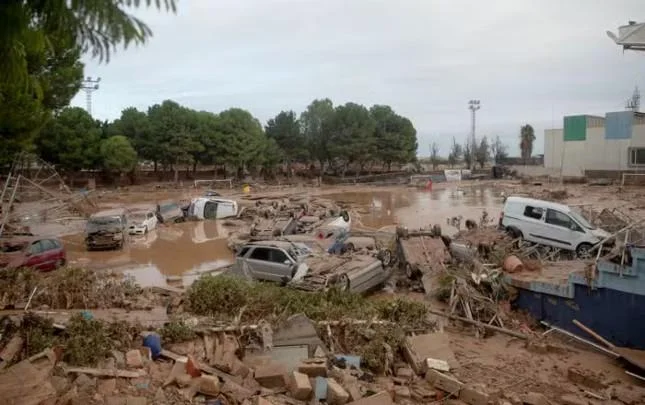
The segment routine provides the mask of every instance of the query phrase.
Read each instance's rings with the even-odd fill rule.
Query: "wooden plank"
[[[602,343],[607,347],[612,350],[613,350],[617,347],[594,331],[583,324],[577,320],[574,319],[573,322],[574,324],[594,338],[598,341]]]
[[[74,367],[70,368],[64,368],[65,373],[80,373],[87,374],[95,376],[110,377],[133,378],[137,378],[142,377],[146,375],[146,371],[133,371],[113,369],[101,369],[85,367]]]

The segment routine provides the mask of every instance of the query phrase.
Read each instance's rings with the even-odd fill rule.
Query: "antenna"
[[[92,93],[100,88],[98,82],[102,81],[100,77],[94,79],[89,76],[83,80],[81,88],[83,90],[86,92],[86,109],[89,114],[92,115]]]
[[[633,93],[630,99],[627,100],[625,108],[628,110],[635,112],[639,112],[640,108],[640,92],[638,86],[635,86],[634,92]]]

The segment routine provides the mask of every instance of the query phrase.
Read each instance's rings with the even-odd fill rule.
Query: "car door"
[[[282,250],[272,247],[255,247],[246,261],[252,274],[256,279],[261,280],[278,282],[282,282],[285,278],[290,279],[291,269],[291,265],[284,263],[287,259],[286,254],[275,253],[276,251],[280,252]],[[276,261],[282,259],[284,260],[280,263]]]
[[[275,248],[270,251],[270,255],[269,260],[270,260],[273,271],[278,282],[285,281],[290,281],[293,275],[295,268],[292,266],[296,263],[281,249]]]
[[[33,241],[27,249],[28,258],[27,259],[24,266],[36,269],[42,269],[47,266],[44,264],[45,260],[43,252],[43,247],[40,241]]]
[[[42,270],[51,270],[55,269],[58,258],[58,251],[57,246],[52,240],[44,239],[40,241],[42,253],[41,254],[42,260],[42,264],[38,267]]]
[[[546,212],[545,219],[545,225],[548,230],[548,234],[541,236],[552,245],[561,248],[569,250],[574,250],[576,247],[575,242],[577,238],[573,229],[572,231],[572,220],[569,215],[557,210],[548,208]]]

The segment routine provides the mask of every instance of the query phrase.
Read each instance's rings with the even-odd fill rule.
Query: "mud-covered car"
[[[156,209],[156,215],[160,223],[169,224],[167,223],[183,222],[185,219],[185,213],[182,207],[179,203],[170,200],[166,200],[158,203]]]
[[[127,235],[127,214],[125,209],[113,209],[98,212],[92,215],[87,221],[85,242],[87,250],[116,248],[121,249],[125,243]]]
[[[386,268],[379,259],[369,255],[339,256],[327,254],[315,254],[305,244],[279,240],[280,241],[266,241],[250,242],[242,246],[238,252],[230,273],[256,280],[278,282],[295,288],[312,291],[335,287],[343,290],[363,293],[383,284],[391,274],[390,269]]]

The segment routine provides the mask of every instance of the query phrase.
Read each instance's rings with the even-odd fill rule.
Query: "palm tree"
[[[525,164],[531,157],[533,148],[533,144],[536,138],[534,132],[533,126],[527,124],[521,127],[520,138],[520,144],[521,156]]]

